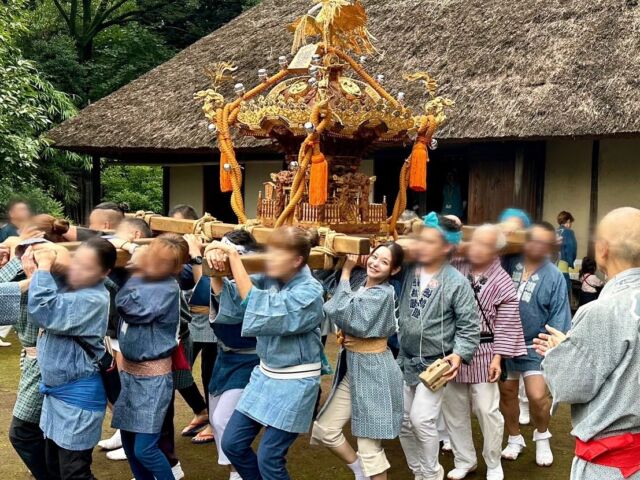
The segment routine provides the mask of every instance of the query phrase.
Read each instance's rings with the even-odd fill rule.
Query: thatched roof
[[[418,84],[408,86],[399,73],[427,70],[439,81],[441,93],[457,101],[449,122],[437,136],[453,140],[531,138],[559,136],[605,136],[640,132],[640,8],[635,0],[446,0],[363,0],[369,16],[369,27],[382,54],[369,60],[366,65],[372,73],[384,73],[391,92],[406,91],[408,102],[418,107],[424,97]],[[256,84],[258,67],[276,71],[278,56],[290,52],[291,35],[284,26],[306,11],[312,3],[308,0],[266,0],[175,56],[171,60],[82,111],[78,116],[55,129],[49,134],[59,147],[111,155],[130,152],[206,152],[214,142],[193,93],[208,86],[202,67],[224,59],[238,64],[237,79],[248,86]],[[258,145],[253,139],[240,139],[237,143],[242,149]]]

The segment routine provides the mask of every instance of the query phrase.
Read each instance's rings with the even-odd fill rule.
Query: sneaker
[[[99,447],[104,450],[113,450],[121,448],[122,444],[120,430],[118,429],[110,438],[99,441],[98,444]]]
[[[469,474],[473,472],[477,469],[477,464],[469,468],[455,468],[446,475],[449,480],[461,480],[465,478]]]
[[[238,472],[230,472],[229,480],[243,480]]]
[[[107,452],[106,457],[110,460],[116,461],[120,461],[127,460],[127,457],[125,452],[123,448],[120,448]]]
[[[451,444],[449,440],[445,440],[442,442],[441,449],[442,453],[450,453],[452,452],[452,448]]]
[[[183,479],[185,475],[180,463],[179,461],[177,464],[172,467],[172,471],[175,480],[179,480]]]
[[[0,347],[10,347],[12,345],[11,342],[3,341],[5,340],[0,339]]]
[[[502,458],[509,460],[516,460],[521,452],[527,446],[521,434],[517,436],[509,436],[508,441],[506,448],[502,452]]]
[[[543,467],[548,467],[552,465],[554,460],[552,450],[551,452],[550,444],[549,440],[552,436],[548,430],[545,432],[541,433],[534,429],[533,439],[536,444],[536,465]]]
[[[501,465],[495,468],[488,468],[487,471],[486,479],[489,480],[504,480],[504,473]]]

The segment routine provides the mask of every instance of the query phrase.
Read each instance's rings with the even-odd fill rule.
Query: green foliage
[[[24,5],[23,0],[8,0],[0,5],[0,177],[5,188],[15,191],[23,190],[25,183],[46,194],[58,192],[57,198],[69,203],[76,200],[77,196],[73,185],[64,173],[65,168],[82,166],[82,159],[77,155],[56,151],[50,148],[50,143],[44,133],[53,126],[69,118],[76,113],[76,109],[69,96],[55,89],[53,85],[41,76],[34,63],[25,59],[16,43],[16,39],[25,32],[25,25],[19,15],[20,10]]]
[[[60,217],[64,216],[63,207],[60,202],[52,198],[52,196],[38,187],[33,187],[25,189],[14,189],[6,185],[0,184],[0,213],[4,214],[6,206],[15,199],[25,200],[32,208],[37,213],[46,213],[55,216]]]
[[[183,48],[226,23],[259,0],[52,0],[3,0],[0,4],[0,175],[4,185],[3,198],[8,198],[28,185],[44,211],[55,211],[61,204],[68,208],[79,201],[73,179],[91,164],[87,158],[59,151],[51,147],[44,133],[58,123],[76,114],[76,109],[98,100],[135,79],[171,57],[178,49]],[[107,167],[103,177],[105,199],[130,203],[131,209],[162,210],[162,174],[158,167]]]
[[[141,210],[163,212],[163,196],[162,171],[161,167],[133,166],[124,166],[114,165],[103,168],[102,181],[104,193],[102,200],[127,203],[132,211]]]

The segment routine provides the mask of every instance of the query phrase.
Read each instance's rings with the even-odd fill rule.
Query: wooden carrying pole
[[[354,254],[365,255],[370,252],[371,244],[369,237],[360,237],[343,235],[334,237],[333,242],[333,250],[337,255]],[[196,221],[156,216],[148,216],[148,222],[153,231],[157,233],[171,232],[180,234],[193,233]],[[206,222],[203,227],[207,236],[211,238],[222,238],[226,233],[237,229],[237,225],[218,222]],[[523,231],[516,231],[507,236],[508,243],[501,253],[506,254],[517,253],[521,251],[527,233]],[[258,273],[264,271],[265,254],[244,255],[241,260],[249,273]],[[329,255],[325,253],[313,251],[310,256],[308,265],[312,269],[322,269],[326,265],[325,260]],[[257,226],[252,228],[252,233],[258,243],[264,244],[273,230],[272,228]],[[130,255],[127,250],[117,249],[117,267],[125,267],[130,259]],[[223,272],[219,272],[209,269],[205,262],[203,269],[204,275],[215,276],[227,276],[231,274],[229,267]],[[82,242],[63,242],[57,244],[73,252]],[[468,241],[476,227],[472,226],[463,226],[463,240]],[[146,245],[153,239],[136,239],[135,244]],[[400,239],[407,239],[410,237],[404,236]]]

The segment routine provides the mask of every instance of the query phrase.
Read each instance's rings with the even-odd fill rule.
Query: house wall
[[[602,218],[605,214],[615,208],[626,206],[640,208],[640,139],[606,139],[600,141],[600,152],[598,198],[598,219]]]
[[[544,219],[556,225],[556,216],[562,209],[572,213],[576,220],[574,228],[578,242],[578,258],[586,255],[589,239],[589,225],[591,194],[591,168],[593,139],[580,140],[561,139],[547,141],[543,210]],[[600,139],[598,174],[598,184],[597,221],[610,211],[618,207],[629,206],[640,208],[640,189],[637,182],[640,177],[640,139],[631,138],[627,139]]]
[[[574,228],[578,244],[578,259],[586,255],[589,238],[589,226],[591,179],[592,139],[582,140],[560,139],[546,141],[545,178],[543,196],[543,219],[555,226],[557,225],[556,217],[560,211],[565,210],[571,212],[575,219]]]
[[[172,206],[179,204],[186,204],[194,206],[200,215],[203,209],[204,194],[203,189],[203,165],[193,165],[191,166],[171,166],[169,176],[170,180],[169,185],[169,205]]]
[[[255,218],[258,198],[258,193],[263,190],[263,183],[270,180],[270,173],[282,170],[282,160],[275,161],[262,161],[248,162],[244,164],[244,192],[245,212],[249,218]]]

